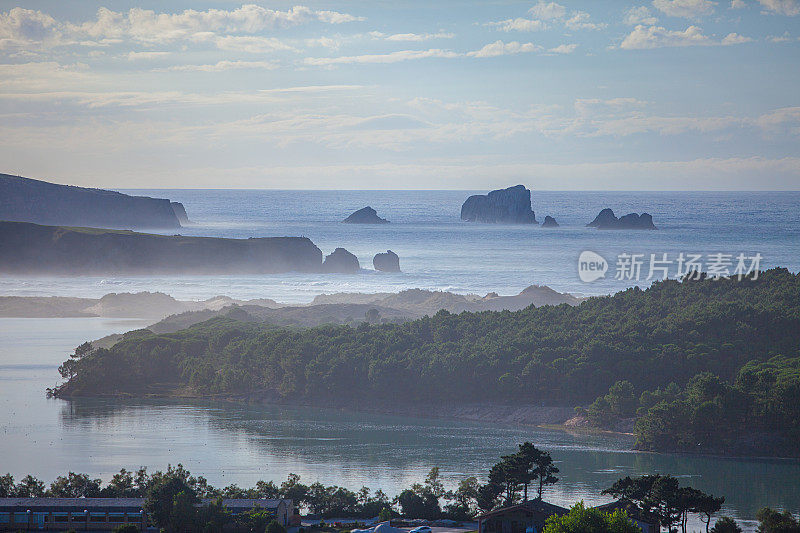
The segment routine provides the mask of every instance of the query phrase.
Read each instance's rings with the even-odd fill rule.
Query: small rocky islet
[[[461,213],[461,220],[469,222],[488,223],[521,224],[538,224],[531,203],[531,191],[522,185],[518,185],[504,189],[494,190],[484,195],[472,195],[462,204]],[[653,222],[652,216],[648,213],[629,213],[617,219],[611,208],[605,208],[586,226],[601,229],[620,229],[653,230],[657,229]],[[560,226],[553,216],[547,215],[542,223],[541,228],[556,228]]]

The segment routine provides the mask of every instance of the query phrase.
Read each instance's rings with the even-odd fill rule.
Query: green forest
[[[109,350],[83,345],[59,369],[67,381],[52,392],[58,397],[181,392],[199,395],[255,395],[295,401],[378,402],[481,402],[501,404],[594,404],[595,420],[634,415],[641,449],[715,451],[728,443],[726,436],[753,425],[777,438],[778,449],[792,435],[796,436],[799,425],[800,369],[800,276],[781,268],[761,272],[756,279],[661,280],[645,290],[632,288],[610,296],[590,298],[580,305],[531,307],[516,312],[440,313],[405,323],[283,328],[219,317],[175,333],[156,335],[144,329],[129,334]],[[627,382],[625,407],[601,405],[617,382]],[[721,421],[711,426],[702,424],[710,415]]]

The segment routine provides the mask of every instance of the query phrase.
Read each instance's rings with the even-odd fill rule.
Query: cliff
[[[0,220],[5,220],[53,225],[130,229],[135,228],[180,228],[181,224],[176,211],[186,216],[183,206],[178,203],[172,205],[169,200],[127,195],[113,191],[56,184],[12,175],[0,174]]]
[[[465,221],[491,223],[511,223],[515,224],[530,223],[536,224],[535,214],[531,208],[531,192],[522,185],[519,185],[505,189],[492,191],[486,195],[474,195],[469,197],[462,206],[461,213],[461,219]]]
[[[178,202],[169,202],[175,215],[181,225],[187,225],[191,224],[185,209],[182,203]]]
[[[286,237],[235,239],[157,235],[130,231],[41,225],[21,222],[0,222],[0,272],[19,275],[100,275],[123,274],[131,275],[162,274],[254,274],[294,271],[319,272],[322,266],[322,253],[309,239],[302,237]]]

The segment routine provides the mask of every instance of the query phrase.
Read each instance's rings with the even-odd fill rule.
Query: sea
[[[722,513],[735,517],[752,532],[759,507],[770,506],[800,512],[800,461],[762,458],[730,458],[634,452],[629,435],[574,433],[488,421],[476,422],[357,413],[331,409],[202,401],[141,399],[51,399],[44,392],[59,380],[57,367],[79,343],[148,325],[142,320],[95,318],[0,318],[0,475],[8,471],[18,478],[30,473],[48,481],[71,470],[108,480],[119,468],[149,467],[153,470],[180,463],[216,485],[252,486],[259,479],[280,481],[297,472],[303,481],[335,484],[355,490],[365,485],[392,495],[423,479],[430,467],[439,466],[448,489],[468,475],[484,479],[491,465],[525,440],[550,451],[560,470],[558,483],[544,494],[548,501],[566,506],[582,500],[591,505],[610,501],[599,493],[620,477],[654,473],[674,474],[684,483],[726,497]],[[219,294],[239,298],[269,298],[288,303],[308,303],[317,294],[343,292],[393,292],[414,287],[467,294],[515,294],[533,283],[583,296],[608,294],[636,285],[644,288],[664,274],[675,278],[681,253],[722,272],[736,269],[739,254],[748,266],[800,269],[800,192],[532,192],[532,205],[540,222],[546,214],[557,218],[560,228],[466,223],[459,220],[460,205],[473,191],[125,190],[130,193],[182,201],[193,224],[177,231],[182,234],[232,237],[307,236],[326,254],[341,246],[356,254],[363,269],[355,274],[281,274],[258,276],[0,278],[0,295],[62,296],[98,296],[111,292],[161,291],[180,299],[205,299]],[[657,231],[602,231],[584,226],[607,206],[618,214],[650,212]],[[391,223],[377,226],[342,225],[345,216],[369,204]],[[604,276],[586,282],[579,273],[579,256],[592,251],[608,263]],[[372,255],[389,249],[399,254],[402,273],[383,273],[372,269]],[[650,277],[652,259],[662,269]],[[695,520],[691,528],[705,529]]]
[[[659,278],[679,276],[679,254],[706,270],[709,264],[719,265],[719,273],[734,272],[741,254],[746,268],[781,266],[796,272],[800,269],[800,192],[532,192],[532,206],[539,222],[552,215],[561,227],[548,229],[533,225],[477,224],[460,221],[460,208],[466,197],[482,191],[289,191],[267,190],[123,190],[130,194],[163,197],[183,203],[193,224],[171,233],[239,238],[278,236],[306,236],[327,255],[340,246],[357,255],[362,268],[358,274],[306,274],[290,273],[260,276],[195,276],[44,278],[0,277],[0,295],[63,296],[99,296],[112,292],[160,291],[181,299],[202,299],[224,294],[236,298],[269,298],[288,303],[308,303],[317,294],[343,292],[393,292],[415,288],[484,295],[489,292],[510,296],[535,283],[582,296],[608,294],[635,285],[646,287]],[[652,214],[657,231],[599,230],[585,226],[604,208],[611,208],[617,216],[633,212]],[[579,259],[586,250],[600,255],[608,263],[605,276],[587,283],[578,275]],[[358,225],[340,223],[347,215],[365,206],[371,206],[390,224]],[[390,249],[399,255],[402,273],[375,272],[371,261],[375,254]]]

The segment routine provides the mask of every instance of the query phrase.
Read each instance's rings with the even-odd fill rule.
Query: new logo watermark
[[[588,283],[604,277],[609,267],[607,261],[600,255],[591,251],[584,251],[579,255],[578,266],[578,272],[580,279],[584,282]]]
[[[673,273],[676,278],[699,279],[702,272],[710,279],[736,278],[740,280],[745,278],[757,279],[763,257],[759,252],[754,255],[715,253],[707,254],[682,252],[671,257],[667,253],[653,254],[619,253],[616,259],[614,279],[634,281],[665,280]],[[578,276],[584,282],[589,283],[605,277],[610,265],[603,257],[594,251],[583,251],[578,258]]]

